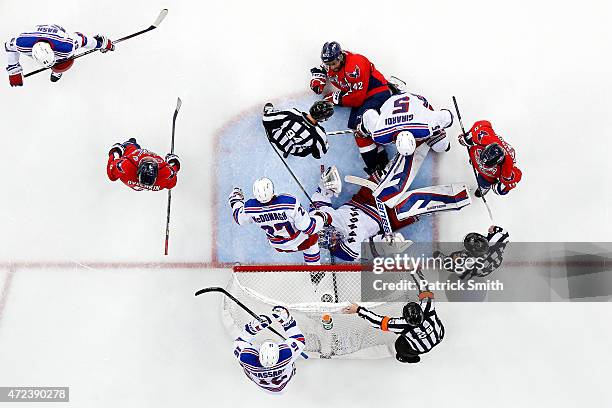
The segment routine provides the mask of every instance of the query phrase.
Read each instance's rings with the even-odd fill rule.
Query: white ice
[[[515,148],[524,180],[508,197],[489,197],[496,223],[508,228],[514,241],[611,241],[611,167],[607,159],[612,143],[610,30],[608,24],[612,4],[604,0],[491,2],[482,0],[422,2],[302,1],[235,2],[66,0],[62,2],[3,0],[0,4],[0,39],[4,41],[38,23],[58,23],[70,30],[121,36],[147,26],[163,7],[171,11],[160,29],[117,46],[117,52],[80,58],[59,83],[51,84],[46,73],[25,80],[24,88],[9,88],[7,77],[0,86],[0,150],[4,155],[4,179],[0,209],[0,386],[71,386],[71,407],[256,406],[339,406],[366,407],[395,404],[463,407],[610,406],[608,386],[611,334],[608,303],[441,303],[438,311],[447,328],[447,339],[417,366],[407,366],[391,361],[300,361],[296,378],[282,397],[267,396],[246,380],[231,352],[231,341],[221,329],[218,297],[194,298],[192,293],[201,287],[226,284],[229,270],[210,267],[215,260],[212,238],[215,216],[214,200],[225,206],[226,196],[214,197],[214,137],[237,119],[271,99],[280,100],[307,93],[308,69],[317,63],[321,44],[332,39],[369,57],[384,74],[400,76],[438,107],[451,107],[451,95],[458,96],[466,126],[478,119],[488,119]],[[145,147],[163,154],[169,149],[170,120],[177,95],[184,101],[177,127],[176,149],[184,164],[173,198],[170,256],[162,256],[166,193],[136,193],[105,178],[106,153],[111,144],[135,136]],[[440,239],[457,240],[470,230],[481,230],[491,224],[482,203],[478,202],[458,213],[439,216]],[[440,182],[472,181],[463,149],[457,143],[440,161]],[[31,61],[23,61],[25,71],[35,68]],[[240,166],[217,157],[223,166]],[[450,134],[460,133],[456,124]]]

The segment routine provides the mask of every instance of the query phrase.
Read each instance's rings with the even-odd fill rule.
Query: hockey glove
[[[340,105],[341,103],[341,91],[335,91],[331,93],[326,95],[323,99],[334,104],[335,105]]]
[[[286,329],[293,325],[295,322],[293,318],[289,312],[288,309],[282,306],[275,306],[272,310],[272,316],[282,325],[284,329]]]
[[[342,188],[342,182],[338,171],[336,166],[331,166],[326,169],[321,176],[319,182],[319,186],[323,194],[331,197],[332,193],[337,198],[341,192]]]
[[[311,78],[310,85],[311,89],[317,94],[321,94],[323,91],[327,81],[327,76],[325,71],[319,67],[315,67],[310,70],[311,74]]]
[[[243,203],[244,201],[244,195],[241,189],[237,187],[235,187],[229,197],[229,202],[231,207],[233,208],[235,203]]]
[[[11,87],[23,86],[23,77],[21,73],[16,73],[18,74],[9,75],[9,80]]]
[[[331,225],[332,223],[332,216],[328,213],[324,211],[320,210],[315,210],[310,212],[311,217],[312,216],[318,216],[322,218],[324,225]]]
[[[472,139],[472,136],[470,132],[467,133],[458,135],[458,139],[460,144],[467,147],[474,145],[474,143]]]
[[[165,160],[170,166],[175,167],[175,171],[179,171],[181,166],[179,158],[177,155],[170,153],[165,156]]]
[[[101,52],[104,53],[115,50],[115,47],[111,40],[106,37],[102,35],[96,34],[98,35],[94,35],[94,39],[97,41],[96,48],[96,49],[100,49]]]
[[[124,155],[125,148],[124,144],[119,143],[115,143],[111,148],[109,152],[109,156],[113,156],[117,158],[118,158]]]
[[[268,316],[264,315],[260,315],[259,319],[255,319],[249,323],[245,325],[245,329],[248,333],[252,335],[256,335],[260,331],[268,327],[272,322]]]

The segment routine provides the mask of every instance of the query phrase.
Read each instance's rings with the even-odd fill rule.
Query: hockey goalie
[[[377,205],[377,201],[372,194],[371,187],[377,185],[377,176],[373,175],[367,180],[362,179],[366,185],[369,181],[371,186],[364,186],[347,202],[336,208],[332,207],[331,198],[339,195],[342,188],[342,181],[336,167],[332,166],[324,171],[319,182],[319,187],[313,197],[313,205],[318,211],[328,213],[327,225],[320,234],[319,245],[328,249],[333,256],[346,261],[354,261],[359,259],[361,255],[361,244],[370,240],[374,242],[392,242],[397,243],[406,242],[402,234],[397,231],[417,221],[420,215],[449,210],[457,210],[472,203],[466,185],[435,186],[409,191],[404,194],[397,207],[391,208]],[[435,195],[435,199],[430,198],[428,203],[435,202],[431,206],[418,198]],[[394,232],[392,236],[385,232],[385,222],[389,222],[389,227]],[[414,205],[420,206],[419,212],[412,209]],[[386,212],[381,214],[381,208]],[[351,180],[356,178],[346,178]]]

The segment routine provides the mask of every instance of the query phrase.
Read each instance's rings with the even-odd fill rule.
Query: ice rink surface
[[[225,285],[231,273],[221,263],[232,261],[228,244],[240,251],[240,243],[223,241],[220,236],[245,237],[241,261],[269,255],[274,262],[282,261],[253,229],[231,226],[225,198],[233,183],[248,191],[261,166],[284,187],[301,196],[267,146],[255,116],[265,102],[295,103],[304,109],[313,98],[308,89],[309,68],[317,64],[322,42],[337,39],[346,49],[367,55],[385,75],[400,76],[414,92],[425,95],[434,106],[452,108],[451,95],[457,95],[466,126],[485,118],[514,146],[524,179],[508,197],[489,196],[496,223],[509,230],[513,241],[611,241],[611,167],[606,157],[612,146],[610,30],[608,24],[612,6],[608,1],[424,2],[280,2],[111,1],[67,0],[63,2],[3,0],[0,4],[0,38],[3,42],[38,23],[57,23],[70,30],[119,37],[146,27],[164,7],[170,14],[158,30],[118,45],[114,54],[85,56],[55,85],[45,73],[26,79],[24,88],[10,88],[6,78],[0,88],[0,150],[6,158],[0,216],[0,386],[71,386],[71,407],[304,406],[370,406],[398,404],[465,407],[610,406],[607,377],[612,363],[609,303],[442,303],[437,307],[448,332],[444,342],[414,367],[390,361],[299,361],[297,374],[282,396],[268,396],[247,381],[231,352],[231,341],[221,327],[218,297],[193,298],[200,287]],[[137,193],[107,179],[105,169],[108,148],[133,136],[145,147],[164,155],[169,149],[172,112],[177,95],[184,100],[177,126],[176,150],[183,162],[173,197],[170,256],[163,257],[166,193]],[[484,229],[491,223],[480,201],[458,212],[433,217],[440,240],[460,240],[466,232]],[[450,153],[439,156],[429,172],[433,182],[473,182],[463,148],[454,142]],[[321,162],[357,171],[359,158],[332,157],[345,138]],[[226,138],[231,138],[232,153],[225,155]],[[32,61],[23,61],[25,72],[35,68]],[[448,134],[460,133],[456,123]]]

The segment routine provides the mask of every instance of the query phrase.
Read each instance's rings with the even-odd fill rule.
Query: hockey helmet
[[[408,302],[403,308],[403,316],[406,321],[412,326],[416,327],[422,324],[424,320],[424,314],[422,309],[418,302]]]
[[[484,236],[480,234],[475,232],[471,232],[466,235],[463,241],[464,246],[467,252],[471,256],[478,257],[482,257],[488,252],[489,248],[489,244],[488,239]]]
[[[343,52],[341,47],[339,43],[335,41],[330,41],[332,42],[327,42],[323,45],[321,53],[321,59],[323,63],[328,64],[340,58]]]
[[[265,177],[258,179],[254,182],[253,187],[253,193],[255,198],[261,203],[267,203],[271,201],[274,196],[274,187],[272,181],[269,179]]]
[[[492,167],[499,164],[503,163],[505,156],[504,151],[500,145],[496,143],[493,143],[488,145],[484,148],[480,154],[480,158],[483,164],[488,167]]]
[[[152,158],[148,157],[141,160],[138,165],[138,169],[137,174],[139,183],[148,186],[153,186],[157,178],[159,170],[158,163]]]
[[[403,156],[407,156],[411,155],[415,152],[416,148],[416,141],[414,137],[411,132],[407,131],[400,131],[397,136],[395,143],[399,154]]]
[[[317,121],[325,121],[331,117],[334,113],[333,103],[321,100],[315,102],[311,107],[309,111],[310,115]]]
[[[259,350],[259,359],[262,366],[266,368],[269,368],[277,364],[279,360],[279,348],[278,344],[269,340],[265,340],[262,344]]]
[[[48,42],[44,41],[36,42],[32,48],[32,58],[42,65],[46,68],[53,66],[56,58],[51,46]]]

